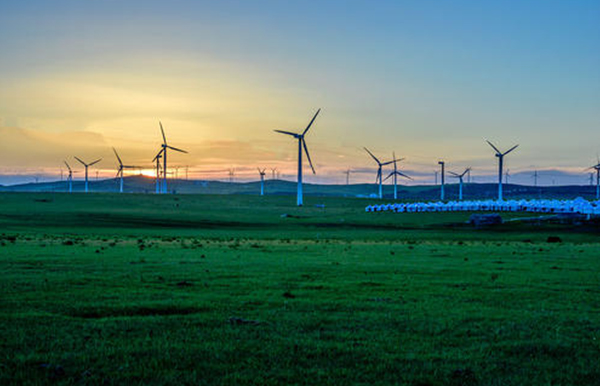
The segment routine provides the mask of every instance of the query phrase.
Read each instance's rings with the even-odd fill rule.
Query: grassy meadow
[[[425,213],[417,214],[365,213],[363,208],[374,200],[308,197],[304,208],[296,208],[292,196],[145,195],[36,193],[2,193],[0,203],[0,385],[42,384],[247,385],[600,385],[600,228],[596,225],[537,224],[511,223],[488,229],[475,229],[465,223],[470,213]],[[527,214],[507,214],[502,217],[531,216]],[[552,235],[559,242],[547,242]]]

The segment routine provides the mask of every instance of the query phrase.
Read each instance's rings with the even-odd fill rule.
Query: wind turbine
[[[487,140],[485,141],[493,148],[496,153],[495,155],[498,159],[499,163],[498,184],[498,200],[503,200],[502,193],[503,166],[504,157],[519,146],[518,144],[514,146],[507,151],[503,153],[495,146],[489,141]]]
[[[167,149],[169,149],[183,153],[187,153],[187,151],[177,148],[171,146],[167,144],[167,142],[163,127],[161,122],[159,121],[161,132],[163,139],[163,144],[161,145],[162,149],[163,167],[164,176],[163,174],[163,184],[162,189],[163,193],[167,193],[167,169],[168,171],[167,164]]]
[[[264,178],[266,173],[265,172],[266,169],[262,169],[258,168],[257,169],[260,175],[260,179],[261,183],[260,188],[261,186],[261,191],[260,195],[263,196],[264,194]]]
[[[593,169],[596,171],[596,198],[597,200],[600,199],[600,159],[597,164],[589,168],[588,170]]]
[[[276,174],[277,168],[272,168],[270,169],[272,173],[272,179],[274,180],[276,178]]]
[[[412,180],[412,178],[404,174],[397,170],[397,161],[401,161],[405,159],[404,158],[396,159],[395,154],[394,152],[393,155],[393,160],[392,162],[394,166],[394,170],[387,176],[385,180],[393,176],[394,188],[394,199],[397,199],[397,177],[400,176],[407,178]]]
[[[379,198],[382,199],[383,197],[383,191],[382,184],[383,180],[382,175],[382,167],[386,165],[390,164],[394,162],[394,160],[382,163],[383,162],[380,162],[378,158],[373,155],[365,146],[364,148],[366,152],[375,160],[378,165],[377,177],[376,178],[376,183],[379,183]]]
[[[160,159],[162,158],[162,154],[163,150],[160,150],[157,154],[153,159],[152,162],[156,162],[156,194],[158,194],[161,192],[160,181]]]
[[[124,169],[133,169],[138,168],[137,166],[125,165],[123,165],[122,161],[115,148],[113,146],[113,150],[118,161],[119,165],[119,166],[116,177],[119,178],[120,176],[120,193],[123,193],[123,181],[124,177],[123,175]]]
[[[344,173],[346,176],[346,185],[349,185],[349,178],[352,171],[349,169],[347,169]]]
[[[83,161],[79,158],[75,156],[74,158],[80,162],[85,168],[85,191],[87,194],[88,190],[88,167],[93,165],[101,161],[103,159],[101,158],[92,162],[88,164]]]
[[[69,164],[65,161],[64,162],[67,167],[69,172],[67,178],[67,180],[69,188],[69,193],[72,193],[72,182],[73,172]]]
[[[445,184],[445,162],[443,161],[439,161],[438,164],[441,165],[441,175],[440,173],[441,179],[441,184],[440,199],[443,201],[445,198],[445,190],[444,192]]]
[[[302,153],[303,147],[305,152],[310,166],[314,175],[316,173],[312,163],[306,144],[304,137],[313,124],[321,109],[318,109],[314,116],[305,129],[301,134],[280,130],[273,130],[276,132],[292,136],[298,140],[298,177],[297,200],[297,205],[302,207],[303,203],[302,178]]]
[[[510,173],[510,169],[507,169],[505,173],[505,183],[508,184],[509,184]]]
[[[460,174],[453,172],[450,171],[449,173],[453,176],[457,178],[459,178],[459,200],[462,200],[463,198],[463,179],[466,174],[468,174],[471,169],[469,166],[462,174]]]

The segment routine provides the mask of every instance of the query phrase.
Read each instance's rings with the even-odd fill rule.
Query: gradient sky
[[[591,1],[160,1],[30,1],[0,2],[0,175],[0,184],[32,179],[33,175],[55,180],[63,160],[105,158],[98,166],[103,177],[114,176],[116,163],[109,147],[115,146],[126,163],[150,167],[160,141],[158,121],[162,121],[172,145],[187,149],[191,154],[171,156],[172,166],[189,166],[192,178],[226,178],[228,168],[235,168],[240,180],[257,179],[256,167],[278,167],[286,178],[295,178],[296,147],[291,138],[273,133],[273,129],[302,130],[319,106],[324,110],[306,137],[318,175],[307,177],[307,182],[344,182],[343,170],[353,168],[352,182],[375,180],[374,164],[362,149],[363,145],[387,160],[393,152],[407,159],[400,166],[420,182],[432,182],[439,157],[447,161],[448,169],[458,171],[473,165],[475,181],[492,181],[496,164],[492,151],[483,140],[487,138],[504,150],[518,142],[521,146],[506,160],[515,182],[531,182],[530,170],[543,170],[540,183],[585,183],[584,168],[595,163],[600,146],[600,1]]]

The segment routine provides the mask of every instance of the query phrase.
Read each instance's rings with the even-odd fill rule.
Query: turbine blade
[[[301,138],[302,144],[304,148],[307,158],[309,162],[309,164],[313,172],[313,174],[316,174],[316,172],[313,166],[307,146],[303,138]]]
[[[403,172],[397,172],[399,175],[408,179],[413,180],[410,176],[407,175],[402,173]]]
[[[98,159],[94,161],[87,165],[90,166],[91,166],[101,161],[103,159],[101,158],[99,159]]]
[[[373,159],[380,165],[381,165],[380,161],[365,147],[364,148]]]
[[[490,141],[486,140],[487,143],[495,150],[497,154],[502,154]]]
[[[455,177],[459,177],[460,175],[454,172],[450,171],[448,171],[448,175],[449,174]]]
[[[75,156],[74,157],[75,159],[79,161],[79,162],[85,166],[88,166],[86,163],[79,158]]]
[[[115,148],[114,147],[112,148],[117,158],[120,165],[122,165],[122,161],[117,152]]]
[[[503,154],[502,154],[503,156],[506,155],[518,147],[519,146],[518,144],[514,146]]]
[[[399,162],[405,159],[406,158],[399,158],[401,159],[396,159],[380,164],[383,165],[387,165],[392,163]]]
[[[161,122],[159,120],[159,124],[161,131],[161,133],[163,138],[163,142],[166,146],[167,144],[166,138],[163,127]]]
[[[273,130],[276,132],[289,135],[296,137],[300,136],[296,133],[293,133],[288,131],[278,130]]]
[[[384,182],[388,180],[388,179],[394,175],[393,171],[392,173],[391,173],[383,180]]]
[[[302,134],[302,136],[304,136],[310,128],[315,120],[318,114],[319,114],[321,110],[320,107],[306,128]]]
[[[72,169],[71,168],[67,162],[65,160],[64,162],[65,164],[70,172],[71,172]]]
[[[185,153],[187,154],[188,152],[184,150],[176,148],[171,146],[166,146],[169,148],[176,151],[180,152]]]
[[[161,157],[161,155],[164,150],[164,149],[165,148],[161,149],[153,159],[152,162],[156,161],[157,159]]]

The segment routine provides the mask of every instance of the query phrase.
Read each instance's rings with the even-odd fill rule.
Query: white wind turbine
[[[298,140],[298,177],[297,200],[297,205],[302,207],[303,203],[302,178],[302,153],[304,148],[310,167],[315,175],[316,173],[312,163],[304,137],[313,124],[321,109],[318,109],[314,116],[304,131],[300,134],[287,131],[279,130],[273,130],[276,132],[292,136]]]
[[[596,171],[596,198],[597,200],[600,199],[600,159],[599,159],[597,164],[589,168],[588,170],[590,170],[592,169]]]
[[[167,142],[163,127],[161,122],[159,120],[159,124],[161,132],[163,139],[163,143],[161,144],[162,150],[158,153],[161,154],[162,152],[163,164],[163,181],[162,192],[166,194],[168,190],[167,187],[167,149],[170,149],[179,152],[183,153],[187,153],[187,151],[177,148],[171,146],[167,144]]]
[[[257,168],[258,171],[260,175],[260,195],[263,196],[264,194],[264,186],[265,170],[267,169],[263,169]]]
[[[392,172],[388,175],[384,181],[393,176],[394,190],[394,199],[397,199],[397,177],[399,176],[407,178],[412,180],[412,178],[408,176],[397,170],[397,161],[401,161],[405,159],[404,158],[396,159],[395,152],[393,154],[393,161],[391,161],[393,164],[394,168]]]
[[[93,165],[101,161],[103,159],[101,158],[96,160],[88,164],[83,161],[79,158],[75,156],[74,158],[82,164],[85,168],[85,190],[84,190],[87,194],[88,190],[88,167]]]
[[[390,164],[394,162],[394,160],[382,163],[378,158],[365,147],[364,146],[365,151],[373,158],[378,165],[378,169],[376,179],[376,183],[380,184],[379,185],[379,198],[382,199],[383,197],[383,189],[382,184],[383,180],[382,175],[382,170],[383,166]]]
[[[124,177],[123,175],[124,169],[133,169],[140,168],[136,166],[126,165],[123,164],[122,161],[115,148],[113,146],[113,150],[119,164],[119,167],[116,176],[118,179],[120,176],[120,187],[119,192],[123,194],[123,188],[124,180],[123,182]]]
[[[151,161],[156,163],[156,194],[160,194],[161,190],[160,177],[160,160],[162,157],[162,151],[161,149],[153,159],[154,160]]]
[[[73,171],[70,166],[65,160],[64,162],[68,169],[68,173],[69,172],[67,177],[68,189],[69,193],[72,193],[72,185]]]
[[[519,146],[518,144],[514,146],[505,152],[503,153],[489,141],[487,140],[485,141],[493,148],[496,153],[495,155],[498,159],[499,164],[498,181],[498,200],[503,200],[502,190],[503,170],[503,165],[504,157],[515,149]]]
[[[465,170],[462,174],[460,174],[453,172],[449,172],[450,174],[456,178],[459,178],[459,200],[462,200],[463,198],[463,180],[464,176],[468,174],[471,169],[470,167],[466,169]]]

